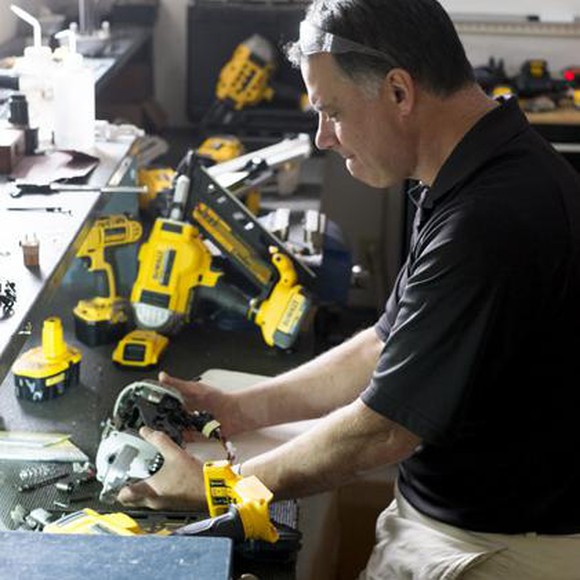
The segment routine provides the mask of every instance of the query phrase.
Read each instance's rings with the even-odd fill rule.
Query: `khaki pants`
[[[396,488],[395,499],[388,508],[381,513],[377,521],[377,541],[365,570],[359,575],[360,580],[580,580],[580,534],[571,536],[551,536],[532,534],[510,535],[469,532],[434,520],[418,512],[406,501]]]

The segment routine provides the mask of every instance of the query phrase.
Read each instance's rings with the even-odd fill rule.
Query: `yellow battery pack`
[[[80,364],[82,356],[79,350],[66,344],[63,337],[63,328],[60,318],[52,317],[44,320],[43,325],[41,346],[33,348],[24,353],[13,365],[12,372],[14,376],[16,393],[17,398],[40,402],[55,398],[63,394],[68,387],[78,384],[80,372]]]

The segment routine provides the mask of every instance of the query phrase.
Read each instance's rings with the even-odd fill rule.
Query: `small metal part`
[[[25,524],[26,520],[26,516],[28,515],[28,511],[21,504],[17,504],[10,512],[10,517],[13,523],[17,525],[17,526],[21,526]]]
[[[60,206],[38,206],[30,207],[7,207],[6,210],[9,211],[34,211],[54,213],[59,213],[68,215],[72,215],[72,210],[68,209],[65,209]]]
[[[48,476],[44,479],[22,485],[18,487],[18,492],[31,491],[41,488],[67,476],[67,473],[60,474],[55,474],[51,476]]]
[[[33,464],[25,467],[21,469],[18,475],[21,482],[24,484],[34,480],[43,478],[48,476],[53,473],[54,467],[55,466],[44,463],[37,464]]]
[[[59,491],[65,493],[72,493],[76,486],[74,481],[72,480],[69,480],[65,481],[59,481],[55,483],[55,488]]]
[[[30,491],[35,490],[55,482],[68,476],[71,473],[67,467],[59,467],[52,465],[41,464],[37,466],[32,466],[25,468],[18,474],[21,482],[18,488],[18,492]]]
[[[0,281],[0,308],[2,312],[2,318],[8,317],[12,315],[14,311],[14,306],[17,300],[16,287],[15,282],[11,281]]]
[[[54,515],[42,508],[37,508],[30,511],[26,510],[22,505],[18,504],[10,513],[10,516],[14,524],[21,530],[36,531],[42,530],[46,525],[52,521]]]
[[[53,503],[54,506],[59,508],[62,509],[67,509],[70,507],[70,503],[66,501],[56,500],[54,500]]]

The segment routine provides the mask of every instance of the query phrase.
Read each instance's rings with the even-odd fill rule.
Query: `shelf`
[[[462,34],[515,36],[569,37],[580,37],[580,21],[561,22],[542,21],[523,16],[519,17],[455,14],[450,14],[458,32]]]

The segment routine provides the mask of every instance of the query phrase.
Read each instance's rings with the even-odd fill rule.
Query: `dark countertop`
[[[40,308],[51,300],[74,257],[97,212],[105,205],[107,197],[99,191],[61,192],[50,195],[30,195],[15,199],[9,196],[12,186],[5,181],[0,183],[0,217],[2,225],[0,232],[0,280],[9,280],[16,284],[17,299],[13,314],[0,320],[0,378],[5,376],[27,337],[22,332],[35,317],[35,309]],[[92,152],[101,160],[87,183],[92,186],[101,187],[107,185],[129,150],[130,142],[124,143],[98,143]],[[28,269],[24,265],[19,241],[27,235],[34,234],[40,242],[40,268]],[[51,213],[43,211],[10,211],[8,207],[61,207],[64,213]]]
[[[9,374],[0,388],[0,416],[3,424],[0,428],[8,430],[71,432],[75,443],[90,456],[95,455],[101,433],[101,422],[110,415],[115,398],[122,388],[134,381],[146,378],[156,378],[160,369],[180,378],[195,378],[208,369],[221,368],[263,375],[277,375],[313,357],[313,339],[309,332],[300,339],[295,352],[283,352],[265,345],[256,326],[249,326],[245,329],[223,330],[211,323],[187,326],[172,338],[158,368],[146,371],[120,368],[114,365],[110,357],[116,344],[89,347],[77,340],[74,334],[72,310],[78,299],[88,297],[72,287],[64,285],[39,311],[34,333],[24,346],[23,352],[40,344],[41,319],[50,316],[59,316],[63,324],[66,342],[82,351],[80,382],[59,398],[39,403],[17,399],[14,393],[13,375]]]

